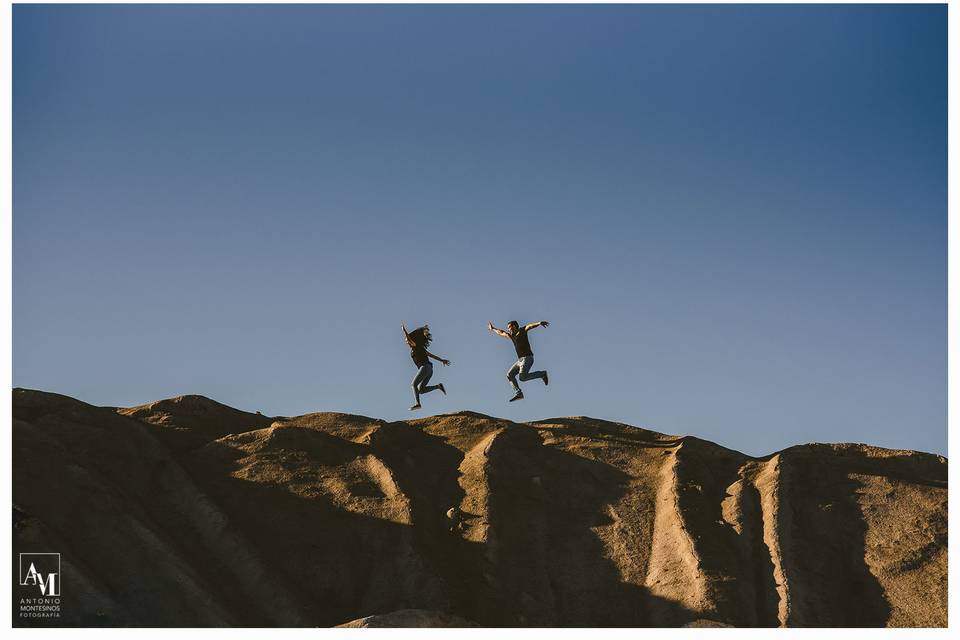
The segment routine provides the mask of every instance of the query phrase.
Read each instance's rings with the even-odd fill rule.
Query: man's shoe
[[[549,384],[548,379],[548,374],[545,370],[543,378],[544,384],[546,386]]]
[[[522,391],[517,391],[517,392],[509,401],[511,402],[525,398],[522,392]]]
[[[417,410],[421,408],[421,404],[419,403],[416,404],[410,407],[411,412],[412,411]]]
[[[446,392],[443,384],[441,382],[440,384],[438,384],[439,389],[445,396],[446,394]]]

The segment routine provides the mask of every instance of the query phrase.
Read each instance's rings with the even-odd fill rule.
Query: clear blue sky
[[[333,410],[396,419],[408,417],[414,368],[399,329],[430,322],[436,352],[454,361],[434,374],[451,395],[426,395],[424,414],[473,410],[517,420],[587,414],[675,434],[694,434],[755,455],[809,441],[853,441],[946,453],[946,6],[19,6],[14,6],[14,383],[106,405],[130,405],[195,392],[240,408],[278,415]],[[484,329],[511,320],[553,322],[531,335],[537,366],[551,371],[551,387],[531,382],[524,402],[507,404],[512,346]]]

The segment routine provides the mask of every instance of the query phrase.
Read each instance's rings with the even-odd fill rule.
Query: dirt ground
[[[55,550],[62,556],[62,626],[761,626],[945,626],[947,621],[947,460],[941,456],[851,444],[809,444],[757,459],[691,436],[679,437],[580,416],[521,424],[468,412],[394,423],[328,412],[281,419],[243,412],[200,396],[184,396],[133,408],[95,407],[58,394],[15,389],[13,433],[14,553]]]

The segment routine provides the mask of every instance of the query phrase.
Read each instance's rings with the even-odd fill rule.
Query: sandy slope
[[[63,554],[63,624],[158,626],[220,625],[483,626],[940,626],[946,625],[947,509],[946,460],[940,456],[851,444],[798,446],[756,459],[693,437],[674,437],[616,423],[577,417],[519,424],[468,412],[395,423],[357,416],[321,412],[293,418],[271,418],[236,410],[199,396],[187,396],[127,409],[99,408],[56,394],[14,390],[14,552],[55,550]]]

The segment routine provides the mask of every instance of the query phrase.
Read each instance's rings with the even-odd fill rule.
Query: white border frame
[[[6,152],[3,158],[4,169],[0,178],[1,207],[4,233],[0,234],[0,344],[6,363],[0,370],[0,379],[12,390],[12,170],[11,161],[12,139],[12,2],[7,2],[0,14],[0,32],[3,36],[2,65],[2,139]],[[958,412],[955,399],[959,397],[958,368],[958,349],[953,335],[958,313],[955,285],[960,275],[960,263],[955,250],[960,240],[955,202],[950,188],[948,195],[948,455],[953,458],[954,446],[949,427],[957,424]],[[321,634],[357,633],[374,634],[389,634],[397,638],[411,638],[434,634],[476,636],[492,634],[528,640],[532,637],[568,638],[589,633],[586,629],[439,630],[421,629],[386,630],[369,629],[362,632],[346,630],[320,630]],[[960,118],[956,118],[960,80],[960,55],[951,37],[948,47],[948,85],[949,89],[948,128],[948,177],[950,186],[959,185],[956,127],[950,127],[949,122],[960,123]],[[700,633],[722,635],[730,638],[771,633],[768,629],[603,629],[604,636],[635,640],[636,634],[658,637]],[[877,2],[763,2],[756,0],[743,0],[737,4],[948,4],[948,27],[950,35],[956,33],[959,25],[955,2],[940,3],[881,0]],[[127,638],[132,633],[148,637],[165,638],[171,632],[166,629],[72,629],[71,634],[98,640],[110,635]],[[260,639],[264,632],[253,629],[192,629],[177,631],[189,638]],[[886,637],[918,636],[946,636],[948,629],[878,630],[846,629],[842,632],[846,637],[882,634]],[[12,477],[11,436],[8,430],[0,443],[5,480],[6,504],[12,505]],[[949,590],[950,622],[960,615],[956,561],[949,565],[950,586]],[[2,582],[2,595],[7,598],[0,603],[4,627],[12,628],[12,581]],[[6,575],[12,576],[12,527],[0,527],[0,540],[9,553],[3,553]],[[62,629],[17,629],[12,632],[38,638],[61,637]],[[0,399],[1,425],[12,425],[11,395],[8,391]],[[269,633],[316,639],[317,629],[274,629]],[[804,635],[823,634],[821,629],[788,629],[773,631],[778,634]],[[523,4],[594,4],[590,2],[532,0]],[[395,4],[462,4],[458,2],[398,0]],[[949,506],[949,531],[957,531],[957,509]],[[327,4],[331,2],[306,2],[287,0],[286,4]],[[951,465],[948,470],[949,484],[955,480],[956,472]],[[246,0],[235,0],[234,4],[271,4]],[[609,0],[603,4],[644,4],[615,0]],[[474,0],[473,4],[505,4],[486,0]],[[101,0],[98,4],[129,4],[113,0]],[[139,4],[169,4],[155,0],[144,0]],[[85,4],[74,0],[61,0],[59,4]],[[695,4],[731,4],[704,0]],[[26,0],[17,4],[44,4],[33,0]],[[384,4],[362,0],[358,4]],[[195,2],[189,4],[222,4],[210,2]]]

